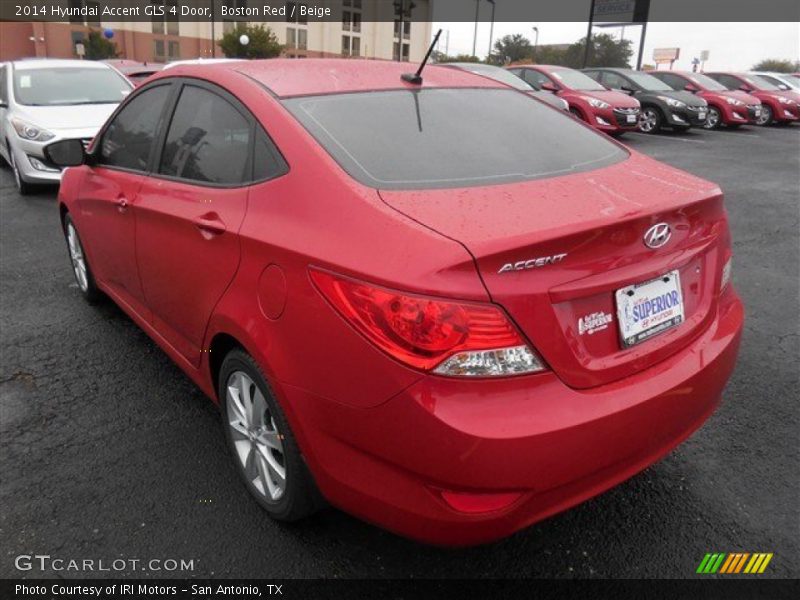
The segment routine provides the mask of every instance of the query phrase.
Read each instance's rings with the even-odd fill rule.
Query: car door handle
[[[197,228],[204,232],[216,235],[224,233],[227,229],[225,225],[216,213],[210,213],[201,216],[195,219],[194,222]]]
[[[124,196],[120,196],[119,198],[118,196],[116,203],[118,207],[119,212],[124,212],[127,210],[128,206],[128,202],[126,198]]]

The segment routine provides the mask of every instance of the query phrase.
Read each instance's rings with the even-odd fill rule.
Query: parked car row
[[[509,71],[531,85],[549,91],[566,100],[572,113],[602,131],[616,136],[635,129],[646,133],[655,133],[665,126],[681,132],[695,126],[713,130],[721,125],[736,127],[746,124],[763,125],[792,122],[800,119],[800,78],[793,75],[770,73],[733,73],[727,72],[697,73],[678,71],[655,71],[645,72],[619,68],[591,68],[580,71],[559,66],[537,65],[507,66]]]

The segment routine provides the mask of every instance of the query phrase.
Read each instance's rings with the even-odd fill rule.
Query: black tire
[[[720,110],[716,107],[709,104],[707,117],[702,126],[705,130],[713,130],[719,128],[722,123],[722,114]]]
[[[767,103],[762,103],[761,110],[761,116],[756,120],[756,124],[762,126],[768,126],[774,122],[774,114],[772,109]]]
[[[287,420],[261,370],[252,357],[241,349],[234,349],[227,354],[221,366],[218,379],[218,395],[223,425],[227,442],[236,470],[250,493],[272,518],[279,521],[292,522],[308,517],[324,505],[324,501],[303,458]],[[248,476],[236,448],[230,414],[235,410],[229,406],[228,387],[229,379],[238,372],[244,372],[266,401],[267,410],[281,439],[282,447],[283,466],[285,470],[285,485],[279,498],[274,500],[261,491]],[[245,439],[237,439],[240,444]]]
[[[23,196],[32,194],[36,190],[36,186],[23,180],[18,168],[13,153],[9,147],[10,165],[14,175],[15,184],[17,188],[18,193]]]
[[[88,259],[85,254],[83,248],[77,229],[74,224],[68,212],[64,218],[63,229],[70,259],[78,288],[81,294],[88,303],[94,305],[101,301],[104,296],[97,286]],[[76,258],[73,253],[70,238],[70,230],[74,231],[75,238],[85,267],[85,282],[79,274],[80,269],[76,262]]]
[[[580,120],[584,122],[588,122],[583,116],[583,115],[579,109],[573,107],[569,107],[569,112],[575,117]]]
[[[642,133],[651,134],[656,133],[660,131],[663,125],[664,119],[660,109],[654,106],[644,106],[640,115],[639,129]]]

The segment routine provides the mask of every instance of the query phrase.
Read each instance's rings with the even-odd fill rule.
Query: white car
[[[45,160],[43,146],[62,139],[80,139],[87,145],[124,97],[133,89],[132,84],[113,68],[104,63],[85,60],[31,59],[11,62],[0,63],[0,154],[13,169],[16,184],[21,195],[29,193],[35,184],[54,184],[60,181],[61,169]]]
[[[800,91],[800,77],[788,73],[768,72],[758,72],[754,71],[750,74],[757,75],[785,91]]]

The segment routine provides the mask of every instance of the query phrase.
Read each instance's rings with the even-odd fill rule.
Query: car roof
[[[397,89],[419,89],[449,87],[490,87],[507,89],[509,87],[492,79],[463,70],[430,64],[422,71],[423,83],[419,85],[411,84],[400,79],[402,74],[415,72],[419,65],[405,62],[353,59],[263,59],[210,64],[181,65],[171,69],[162,71],[160,75],[185,76],[222,70],[237,72],[261,84],[273,94],[280,97]]]
[[[112,67],[104,62],[87,60],[61,59],[26,59],[12,62],[16,70],[28,70],[50,68],[82,68],[111,69]]]

